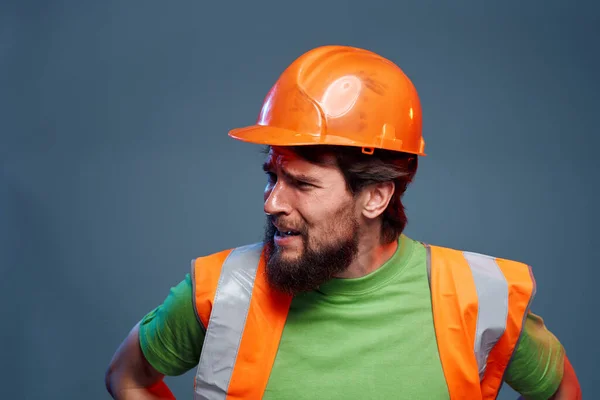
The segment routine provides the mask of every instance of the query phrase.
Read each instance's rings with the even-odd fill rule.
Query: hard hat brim
[[[229,136],[237,140],[250,143],[277,146],[293,146],[306,145],[333,144],[331,143],[325,143],[322,136],[317,134],[315,135],[300,133],[287,129],[269,126],[256,125],[229,130]],[[352,145],[352,141],[344,140],[348,142],[346,145]]]
[[[373,146],[372,144],[355,141],[340,136],[313,134],[301,133],[283,128],[259,125],[253,125],[245,127],[233,129],[228,132],[229,136],[237,140],[249,143],[274,146],[293,146],[316,145],[331,145],[348,146],[368,148],[378,148],[385,149],[386,147]],[[402,152],[425,156],[426,154],[415,149],[397,148],[399,149],[388,149]]]

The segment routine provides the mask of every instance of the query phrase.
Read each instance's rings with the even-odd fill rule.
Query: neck
[[[399,242],[395,240],[388,244],[382,244],[379,235],[364,235],[359,242],[358,252],[355,259],[345,271],[337,275],[336,278],[348,279],[351,278],[359,278],[367,275],[378,269],[390,259],[394,255]]]

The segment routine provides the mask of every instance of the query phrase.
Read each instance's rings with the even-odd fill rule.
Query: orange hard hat
[[[231,130],[228,135],[241,141],[276,146],[321,145],[338,145],[362,147],[364,153],[371,154],[376,149],[385,149],[421,155],[425,155],[424,151],[425,143],[422,137],[422,114],[418,94],[413,84],[400,68],[389,60],[373,52],[363,49],[345,46],[322,46],[311,50],[302,55],[286,68],[265,98],[256,125]]]

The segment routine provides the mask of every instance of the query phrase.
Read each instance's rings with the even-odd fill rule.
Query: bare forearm
[[[173,399],[175,398],[161,376],[149,374],[145,371],[145,366],[141,365],[136,367],[131,366],[118,370],[113,371],[107,375],[106,382],[106,387],[110,395],[116,400],[146,400]]]
[[[562,380],[560,385],[557,391],[551,398],[553,400],[582,400],[582,395],[578,379],[574,370],[567,357],[565,355],[564,366],[564,371]]]
[[[164,376],[152,367],[145,358],[139,345],[138,326],[136,325],[129,334],[117,350],[110,364],[105,376],[105,381],[106,389],[113,398],[117,400],[138,400],[173,399],[175,398],[163,380]]]

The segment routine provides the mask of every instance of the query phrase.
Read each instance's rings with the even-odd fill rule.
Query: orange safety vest
[[[436,246],[427,245],[427,268],[430,281],[434,326],[443,371],[451,399],[487,400],[496,398],[502,384],[504,374],[520,337],[523,324],[535,292],[535,282],[529,267],[523,263]],[[196,315],[206,329],[204,342],[194,382],[195,399],[216,400],[259,399],[263,396],[277,352],[292,297],[272,290],[266,279],[263,247],[262,242],[198,258],[192,261],[192,278]]]

